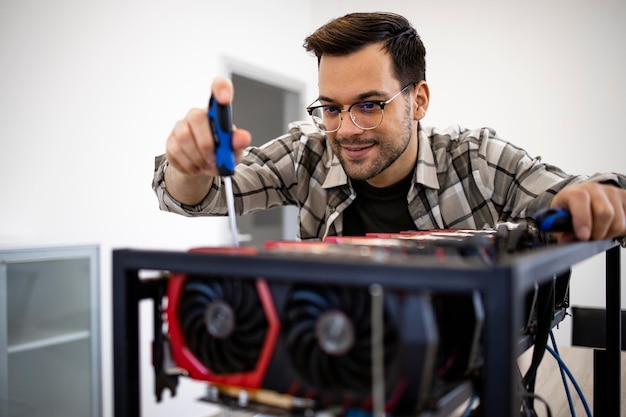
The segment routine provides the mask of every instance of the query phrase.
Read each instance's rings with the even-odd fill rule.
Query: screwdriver
[[[232,145],[232,110],[230,104],[219,104],[212,94],[210,100],[207,114],[215,145],[215,154],[218,173],[223,179],[225,188],[227,203],[227,208],[233,245],[235,247],[239,247],[233,189],[231,176],[234,174],[235,164],[235,157]]]
[[[559,208],[544,208],[537,211],[534,217],[540,230],[547,232],[569,232],[573,230],[571,214],[566,210]]]

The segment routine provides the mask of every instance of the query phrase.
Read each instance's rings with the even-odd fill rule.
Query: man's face
[[[417,136],[412,101],[413,91],[410,86],[407,91],[385,106],[383,120],[380,126],[371,130],[363,130],[353,124],[347,111],[341,114],[343,118],[339,130],[327,134],[330,145],[349,177],[358,180],[366,180],[372,185],[381,187],[390,185],[402,179],[413,169],[417,156]],[[333,104],[347,110],[351,104],[368,100],[385,101],[392,97],[404,87],[393,75],[391,57],[381,49],[381,44],[373,44],[347,56],[322,56],[319,67],[319,100],[321,104]]]

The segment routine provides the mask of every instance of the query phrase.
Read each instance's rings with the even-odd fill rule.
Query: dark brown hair
[[[403,84],[425,80],[425,48],[418,34],[407,19],[397,14],[379,12],[375,13],[352,13],[332,20],[306,38],[303,45],[306,50],[315,54],[319,62],[323,54],[339,56],[346,55],[357,51],[363,47],[375,43],[382,42],[384,48],[392,57],[395,74],[399,81]]]

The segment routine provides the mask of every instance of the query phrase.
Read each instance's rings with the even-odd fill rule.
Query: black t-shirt
[[[380,188],[372,186],[365,181],[352,180],[352,185],[356,193],[356,198],[343,214],[343,236],[363,236],[367,233],[394,233],[417,229],[408,210],[407,195],[410,188],[413,176],[413,171],[407,177],[388,187]]]

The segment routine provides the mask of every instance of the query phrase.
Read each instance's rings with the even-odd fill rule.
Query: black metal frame
[[[114,417],[141,417],[139,342],[139,301],[148,298],[159,300],[160,294],[154,280],[142,279],[139,271],[174,271],[184,273],[206,273],[253,277],[261,275],[273,280],[316,281],[322,278],[326,281],[347,285],[362,285],[379,284],[385,288],[398,288],[447,292],[462,292],[481,291],[485,308],[484,381],[481,398],[485,416],[514,416],[519,405],[516,396],[519,373],[516,367],[516,358],[519,353],[519,333],[523,320],[524,299],[520,295],[528,292],[537,284],[548,282],[580,261],[606,251],[606,306],[607,316],[606,381],[607,415],[620,415],[620,371],[621,367],[620,344],[621,339],[620,248],[612,241],[574,243],[543,248],[504,257],[492,265],[469,264],[461,267],[458,263],[443,264],[426,259],[406,260],[402,262],[354,261],[343,259],[282,256],[262,254],[255,257],[184,252],[123,249],[113,251],[113,371]]]

